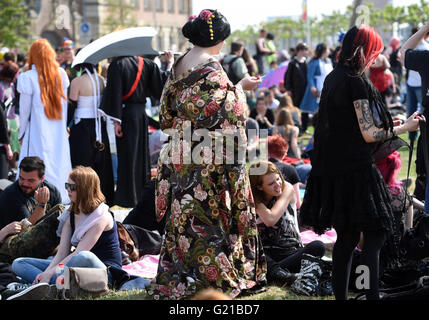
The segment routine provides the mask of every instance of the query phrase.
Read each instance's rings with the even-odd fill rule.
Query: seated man
[[[0,195],[0,242],[10,234],[19,233],[21,229],[20,221],[26,219],[33,224],[46,214],[44,213],[54,206],[61,203],[61,195],[57,188],[48,182],[44,180],[45,170],[45,166],[42,160],[38,157],[25,157],[21,162],[19,168],[19,179],[6,188]]]

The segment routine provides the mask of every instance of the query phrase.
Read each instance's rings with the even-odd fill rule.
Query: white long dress
[[[47,118],[41,98],[40,89],[36,67],[32,64],[32,69],[18,76],[17,89],[20,94],[19,111],[20,120],[19,139],[24,137],[21,149],[19,163],[25,156],[38,156],[44,161],[45,167],[45,180],[52,184],[58,189],[61,194],[63,204],[69,204],[70,200],[64,186],[68,179],[68,176],[71,170],[71,163],[68,136],[66,128],[67,124],[67,101],[62,99],[62,120],[52,120]],[[59,68],[62,80],[62,89],[65,97],[67,97],[67,89],[70,83],[66,73],[63,68]]]

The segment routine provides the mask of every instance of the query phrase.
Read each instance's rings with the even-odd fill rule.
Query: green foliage
[[[391,4],[386,5],[383,9],[376,9],[371,1],[364,4],[368,9],[369,15],[369,24],[379,31],[391,31],[395,23],[401,24],[406,23],[415,26],[426,23],[429,19],[429,4],[428,0],[420,0],[420,4],[414,4],[406,6],[394,6]],[[356,18],[353,14],[356,5],[349,5],[345,11],[334,10],[331,14],[324,14],[319,17],[309,17],[310,31],[311,38],[313,43],[325,41],[329,39],[336,41],[339,32],[348,30],[351,21]],[[298,41],[302,41],[306,40],[306,24],[304,20],[287,17],[285,18],[279,18],[264,24],[264,28],[269,32],[273,33],[276,39],[294,39]],[[253,45],[258,37],[259,25],[249,25],[245,29],[234,31],[228,41],[239,39],[244,41],[246,45]]]
[[[128,0],[106,0],[107,13],[107,17],[104,21],[104,25],[107,29],[108,33],[112,32],[119,28],[136,27],[137,23],[134,6],[133,5],[134,1]]]
[[[3,46],[11,48],[21,48],[28,45],[27,37],[29,34],[29,26],[30,22],[29,18],[27,14],[27,7],[23,4],[21,0],[0,0],[0,46]]]

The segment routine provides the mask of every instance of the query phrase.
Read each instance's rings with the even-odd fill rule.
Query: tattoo
[[[357,120],[361,128],[362,133],[367,132],[371,135],[375,141],[382,141],[387,139],[394,135],[390,132],[383,129],[377,128],[374,123],[372,111],[371,111],[368,100],[359,100],[354,102],[355,109],[360,110],[360,114],[358,111],[358,116]]]
[[[360,124],[362,131],[367,131],[371,129],[374,125],[374,124],[371,111],[369,107],[369,101],[367,100],[359,100],[354,102],[354,105],[356,109],[360,109],[361,111],[361,117],[358,118],[358,123]]]
[[[387,139],[389,135],[388,136],[388,131],[381,129],[382,130],[377,130],[373,132],[373,136],[375,141],[382,141]]]

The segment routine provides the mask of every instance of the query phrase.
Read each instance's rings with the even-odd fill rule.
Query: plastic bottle
[[[59,263],[56,269],[56,285],[57,289],[63,289],[64,287],[64,274],[63,276],[64,270],[64,265],[63,263]]]

